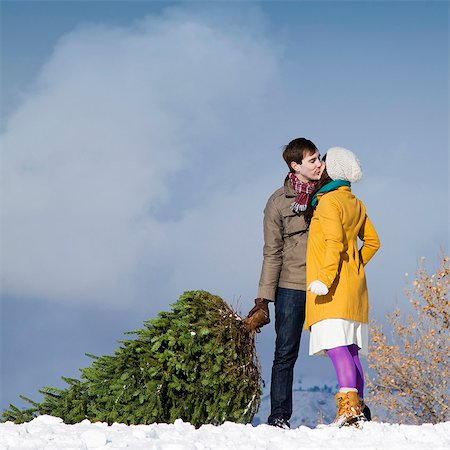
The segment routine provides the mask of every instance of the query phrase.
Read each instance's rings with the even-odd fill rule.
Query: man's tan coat
[[[298,215],[291,210],[291,204],[295,201],[296,193],[292,188],[288,178],[286,178],[284,185],[272,194],[268,201],[264,211],[264,246],[263,253],[264,257],[258,292],[258,297],[274,301],[277,287],[306,290],[306,261],[307,227],[302,214]]]

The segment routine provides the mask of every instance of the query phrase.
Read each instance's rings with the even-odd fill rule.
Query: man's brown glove
[[[270,302],[269,300],[261,298],[257,298],[255,301],[255,305],[250,311],[247,316],[243,321],[243,323],[248,332],[249,331],[253,337],[255,330],[258,334],[260,332],[260,328],[270,322],[269,310],[268,305]]]

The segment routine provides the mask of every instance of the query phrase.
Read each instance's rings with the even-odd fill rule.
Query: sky
[[[361,160],[365,178],[352,189],[364,203],[381,239],[381,249],[367,268],[372,317],[380,320],[396,305],[408,311],[404,288],[410,284],[419,258],[424,257],[431,271],[435,268],[440,250],[448,253],[449,233],[448,145],[449,97],[449,4],[438,1],[345,2],[267,1],[198,2],[108,1],[1,1],[1,11],[1,271],[1,409],[18,402],[19,393],[38,400],[41,386],[64,386],[61,375],[78,377],[78,369],[91,363],[84,354],[112,354],[125,332],[141,328],[143,321],[167,309],[186,290],[205,289],[224,298],[244,315],[253,305],[262,263],[262,217],[267,197],[281,185],[288,169],[281,157],[281,147],[300,135],[311,139],[323,153],[332,145],[352,149]],[[308,335],[305,331],[295,377],[319,385],[335,379],[330,363],[324,358],[307,356]],[[265,380],[268,386],[275,338],[272,322],[256,338]]]

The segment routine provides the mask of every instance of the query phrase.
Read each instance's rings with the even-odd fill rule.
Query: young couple
[[[379,239],[362,202],[352,194],[351,184],[363,178],[358,158],[350,151],[339,147],[330,148],[322,159],[314,143],[304,138],[293,139],[284,149],[283,157],[290,169],[283,186],[271,195],[264,211],[264,256],[258,294],[255,304],[248,316],[264,311],[265,323],[269,323],[269,303],[274,302],[276,340],[271,382],[271,411],[268,424],[288,429],[292,410],[292,390],[294,366],[298,356],[302,327],[310,330],[309,355],[327,355],[333,363],[340,389],[336,395],[337,413],[333,425],[339,427],[370,419],[370,411],[364,403],[364,375],[358,354],[367,355],[368,339],[368,297],[364,267],[380,247]],[[358,238],[364,243],[358,249]]]

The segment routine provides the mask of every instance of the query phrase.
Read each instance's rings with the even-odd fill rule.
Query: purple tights
[[[364,376],[362,366],[358,355],[359,349],[358,345],[353,344],[348,346],[342,346],[333,348],[326,351],[332,362],[336,372],[338,383],[340,388],[356,388],[360,397],[364,398]]]

